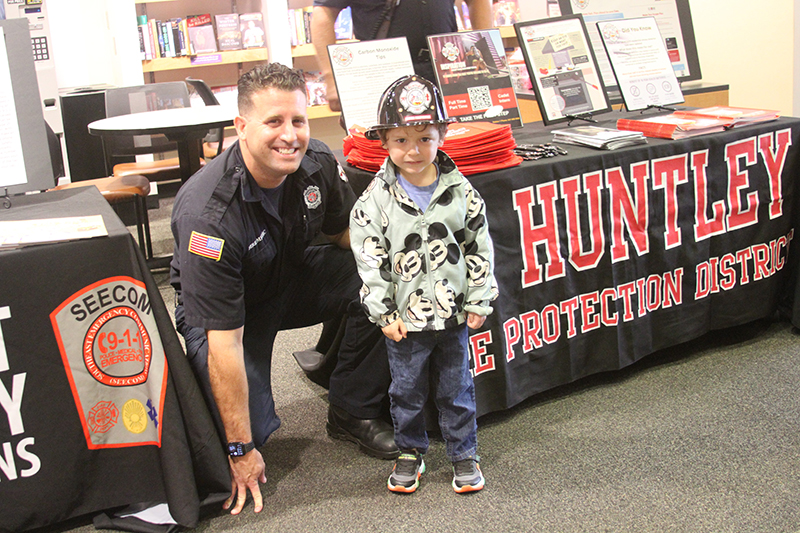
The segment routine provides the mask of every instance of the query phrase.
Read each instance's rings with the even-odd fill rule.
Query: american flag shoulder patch
[[[189,252],[218,261],[220,260],[224,243],[224,239],[217,238],[192,231],[190,238],[188,249]]]

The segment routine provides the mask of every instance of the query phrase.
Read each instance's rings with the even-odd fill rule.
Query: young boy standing
[[[492,309],[488,303],[498,295],[493,272],[493,253],[483,200],[444,152],[440,151],[448,123],[437,87],[419,76],[407,76],[394,82],[383,94],[379,109],[379,124],[366,132],[368,138],[379,139],[390,155],[352,210],[350,226],[352,247],[362,281],[361,302],[371,320],[381,328],[386,337],[392,381],[389,391],[396,443],[401,452],[387,483],[391,492],[414,493],[426,468],[422,456],[429,448],[422,409],[428,397],[429,373],[435,384],[435,399],[447,454],[454,467],[453,489],[459,493],[478,491],[485,485],[477,453],[475,393],[469,366],[467,327],[478,329]]]

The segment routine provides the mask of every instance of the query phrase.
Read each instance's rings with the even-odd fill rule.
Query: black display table
[[[133,504],[166,502],[176,523],[190,527],[196,525],[201,504],[222,501],[230,493],[230,477],[222,447],[156,285],[133,238],[95,188],[81,188],[13,198],[11,209],[0,209],[0,221],[101,214],[110,236],[0,251],[0,405],[0,499],[3,508],[0,529],[12,531],[35,528],[82,515]]]
[[[483,329],[469,334],[479,414],[508,408],[539,392],[600,372],[620,369],[656,351],[693,339],[707,332],[748,322],[773,314],[784,296],[792,291],[788,255],[796,221],[794,188],[799,152],[800,119],[784,118],[777,121],[679,141],[649,139],[646,145],[611,151],[564,145],[569,154],[468,177],[487,203],[500,295]],[[513,131],[518,144],[550,143],[553,129],[567,127],[536,124]],[[354,189],[361,191],[372,176],[345,164]],[[635,114],[612,112],[613,119]],[[598,124],[614,128],[614,120]]]

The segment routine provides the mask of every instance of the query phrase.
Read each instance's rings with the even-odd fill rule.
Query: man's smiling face
[[[304,91],[286,91],[274,88],[267,88],[254,93],[251,100],[252,105],[247,113],[236,118],[235,124],[244,160],[248,169],[261,187],[272,188],[280,185],[287,176],[297,170],[309,144],[310,133],[306,108],[307,98]]]

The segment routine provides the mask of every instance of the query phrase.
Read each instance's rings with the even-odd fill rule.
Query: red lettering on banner
[[[474,363],[473,374],[475,376],[495,369],[495,362],[494,355],[487,354],[487,350],[486,345],[492,343],[491,331],[485,331],[469,337],[469,342],[471,349]]]
[[[708,149],[703,151],[693,152],[691,156],[691,163],[694,176],[695,204],[695,223],[694,227],[695,241],[699,241],[725,232],[724,218],[725,214],[725,202],[721,200],[714,202],[711,206],[713,215],[710,220],[707,215],[708,205],[708,186],[707,179]]]
[[[545,343],[551,344],[557,341],[560,336],[561,330],[560,330],[559,307],[555,304],[549,304],[541,311],[542,333],[542,337]]]
[[[679,306],[682,302],[682,292],[683,268],[678,268],[671,272],[665,272],[663,278],[663,299],[662,308],[669,308],[674,304]]]
[[[647,310],[646,305],[647,298],[646,285],[646,278],[640,278],[636,280],[636,285],[638,296],[638,312],[637,316],[641,317],[645,315]]]
[[[515,358],[515,355],[512,347],[517,344],[520,338],[520,325],[519,320],[514,316],[506,321],[503,325],[505,339],[506,355],[506,361],[509,362]]]
[[[569,262],[579,271],[597,267],[605,249],[605,238],[603,230],[601,196],[600,192],[602,185],[602,172],[597,172],[583,175],[583,192],[588,193],[588,207],[589,215],[588,222],[589,230],[588,234],[590,241],[587,246],[588,252],[583,252],[582,235],[580,221],[578,195],[578,176],[568,178],[561,180],[561,194],[565,201],[567,229],[569,250],[568,257]]]
[[[618,321],[618,314],[615,310],[613,313],[609,313],[609,310],[615,309],[615,306],[610,303],[617,299],[617,291],[612,288],[608,289],[604,289],[601,293],[600,299],[602,312],[601,319],[602,324],[607,327],[612,327],[617,325]]]
[[[770,247],[763,243],[752,246],[754,262],[754,273],[753,278],[755,282],[770,276],[770,268],[767,266],[770,261]]]
[[[678,185],[688,181],[687,170],[687,161],[689,157],[685,154],[652,161],[653,189],[664,189],[665,195],[664,209],[665,231],[665,250],[679,246],[682,240],[678,220],[678,204],[677,191]]]
[[[749,273],[747,265],[748,262],[752,256],[751,248],[746,248],[736,252],[736,256],[738,263],[739,261],[741,275],[740,284],[745,285],[749,283]]]
[[[791,146],[791,129],[786,129],[771,133],[763,134],[758,137],[759,148],[770,179],[770,218],[773,219],[782,216],[782,174],[789,146]],[[773,137],[777,146],[773,150]]]
[[[531,310],[509,319],[504,323],[506,359],[510,361],[516,357],[512,350],[523,340],[523,352],[528,353],[547,344],[553,344],[562,338],[562,331],[569,338],[604,327],[618,326],[619,316],[615,309],[618,300],[624,311],[622,321],[628,322],[654,311],[683,303],[682,292],[683,268],[660,274],[652,274],[612,288],[577,295],[557,303],[550,303],[540,310]],[[495,363],[487,358],[486,362],[480,361],[479,371],[483,371],[483,366]],[[704,263],[702,268],[708,268],[710,264]]]
[[[749,186],[749,176],[747,170],[741,170],[739,159],[744,158],[745,166],[753,166],[756,162],[756,139],[752,137],[725,146],[725,157],[728,167],[728,195],[729,213],[727,219],[727,226],[729,231],[755,224],[757,221],[759,200],[757,191],[750,191],[742,200],[741,191]]]
[[[733,288],[736,283],[735,271],[733,267],[736,261],[734,254],[728,253],[721,258],[719,264],[719,284],[720,288],[727,291]]]
[[[578,298],[577,296],[562,302],[561,301],[560,308],[561,313],[564,314],[567,320],[567,334],[568,338],[572,338],[578,333],[575,324],[575,311],[578,307]]]
[[[541,269],[537,259],[536,246],[545,245],[545,251],[547,258],[547,280],[558,278],[565,275],[565,266],[559,252],[559,235],[555,204],[556,200],[556,183],[552,181],[537,186],[537,195],[540,201],[543,221],[541,225],[535,225],[533,219],[533,208],[534,204],[532,187],[527,188],[513,192],[514,206],[519,215],[519,219],[522,226],[521,237],[521,245],[524,267],[522,273],[522,288],[538,284],[543,281]]]
[[[618,167],[606,171],[606,182],[611,194],[611,231],[612,241],[611,250],[612,262],[629,259],[628,244],[623,234],[623,221],[639,256],[643,255],[649,252],[649,239],[648,232],[649,216],[648,197],[646,184],[648,179],[648,162],[639,162],[631,165],[631,172],[636,198],[632,198],[624,177],[622,170]]]
[[[520,317],[523,329],[523,349],[525,353],[529,352],[535,348],[541,348],[543,344],[540,338],[541,322],[540,314],[536,310],[521,314]]]
[[[626,322],[633,320],[634,317],[633,312],[633,305],[631,295],[635,289],[635,282],[622,283],[617,288],[617,293],[619,298],[622,299],[624,312],[623,321]]]
[[[712,257],[696,266],[696,280],[695,299],[699,300],[722,290],[727,291],[733,289],[736,285],[736,271],[737,265],[740,270],[739,285],[745,285],[749,283],[766,279],[774,275],[785,267],[789,245],[793,237],[793,229],[788,234],[766,243],[755,244],[734,253],[727,253],[720,258]],[[752,267],[752,276],[749,274]]]
[[[596,292],[584,294],[580,295],[582,325],[581,332],[584,333],[600,328],[600,319],[595,307],[599,302],[599,291],[594,291]]]

